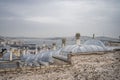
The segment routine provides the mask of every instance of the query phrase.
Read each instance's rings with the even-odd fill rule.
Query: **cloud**
[[[33,35],[38,35],[39,33],[42,37],[42,35],[47,36],[48,32],[55,33],[59,32],[59,36],[61,32],[61,36],[62,36],[64,32],[66,36],[70,36],[70,34],[77,32],[79,32],[85,35],[91,34],[94,33],[101,35],[105,34],[105,33],[110,36],[119,36],[120,32],[119,33],[120,27],[119,28],[120,22],[120,0],[108,0],[110,1],[104,0],[34,0],[11,0],[13,1],[5,0],[1,0],[0,3],[0,34],[7,34],[5,35],[13,34],[17,36],[18,34],[22,36],[24,34],[20,33],[20,30],[24,30],[22,31],[29,33]],[[32,33],[32,29],[35,28],[34,32]],[[27,36],[31,36],[31,35],[27,34],[25,35]],[[12,29],[7,29],[10,27]],[[22,27],[20,28],[18,30],[18,27]]]
[[[61,22],[61,21],[54,17],[50,17],[44,16],[46,17],[40,16],[42,17],[36,16],[38,17],[33,17],[25,18],[26,21],[30,21],[35,22],[48,24],[60,24]]]

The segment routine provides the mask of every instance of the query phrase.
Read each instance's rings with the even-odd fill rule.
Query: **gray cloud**
[[[0,3],[0,33],[1,35],[14,36],[20,36],[39,37],[44,37],[63,36],[72,36],[73,33],[79,32],[83,34],[84,35],[90,35],[94,33],[95,33],[98,35],[104,35],[102,34],[112,37],[118,37],[120,34],[120,26],[119,28],[120,22],[120,0],[108,0],[110,1],[104,0],[34,0],[11,0],[13,1],[7,0],[1,0]]]

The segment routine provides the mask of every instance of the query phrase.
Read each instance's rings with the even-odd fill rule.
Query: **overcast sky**
[[[23,37],[21,36],[30,37],[54,37],[73,36],[76,32],[80,32],[82,34],[80,35],[92,36],[93,32],[94,33],[98,36],[103,36],[116,37],[120,36],[120,0],[0,0],[0,35],[7,36],[12,36]]]

